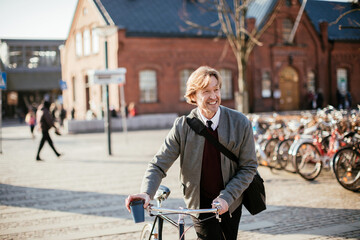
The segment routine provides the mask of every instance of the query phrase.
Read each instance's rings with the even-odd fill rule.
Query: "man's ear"
[[[193,95],[189,96],[190,99],[193,104],[196,104],[196,95],[195,94],[191,94]]]

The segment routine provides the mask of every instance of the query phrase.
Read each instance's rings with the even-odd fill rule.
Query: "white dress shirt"
[[[212,128],[214,132],[218,126],[220,117],[220,107],[219,107],[216,113],[213,118],[209,119],[208,119],[204,116],[202,115],[200,110],[198,108],[198,112],[201,117],[201,119],[205,126],[207,126],[207,121],[212,121],[211,129]]]

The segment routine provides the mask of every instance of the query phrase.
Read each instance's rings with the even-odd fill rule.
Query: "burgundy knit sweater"
[[[220,153],[212,143],[205,139],[205,143],[203,155],[201,174],[200,191],[201,196],[211,200],[215,199],[219,194],[224,187],[221,168],[221,162]],[[214,131],[207,129],[217,140],[218,138],[217,129]]]

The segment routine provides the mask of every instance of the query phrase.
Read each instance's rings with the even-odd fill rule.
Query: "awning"
[[[61,72],[53,71],[51,72],[13,72],[7,74],[7,90],[12,91],[19,91],[40,90],[47,90],[60,89],[60,84],[59,84],[61,77]]]

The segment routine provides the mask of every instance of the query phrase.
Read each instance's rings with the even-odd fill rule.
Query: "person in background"
[[[130,211],[130,203],[135,200],[144,199],[144,209],[148,206],[150,201],[154,196],[161,182],[168,170],[178,158],[180,162],[180,183],[185,203],[189,209],[209,208],[214,207],[216,203],[220,204],[221,223],[211,214],[200,214],[198,219],[192,218],[198,239],[215,240],[236,240],[242,211],[242,201],[244,192],[252,181],[258,165],[255,153],[254,138],[251,123],[247,117],[239,112],[220,105],[221,101],[220,91],[222,84],[222,79],[218,71],[208,66],[202,66],[192,73],[187,81],[186,98],[188,103],[198,106],[187,116],[182,116],[176,119],[161,148],[149,163],[143,179],[140,193],[129,195],[125,202],[126,207]],[[239,158],[237,163],[226,157],[204,137],[196,134],[186,122],[186,117],[198,119],[208,126],[206,130]],[[201,221],[210,217],[207,221]]]
[[[347,91],[345,97],[345,109],[351,109],[352,105],[352,97],[349,91]]]
[[[31,109],[33,108],[29,108],[28,114],[27,112],[25,119],[25,122],[29,125],[32,137],[33,138],[35,138],[34,131],[35,126],[36,122],[35,112]]]
[[[75,119],[75,108],[73,107],[71,111],[71,119]]]
[[[319,89],[316,96],[316,102],[317,108],[318,108],[322,109],[323,107],[324,98],[323,94],[322,89]]]
[[[36,160],[39,161],[43,161],[40,157],[40,153],[44,145],[45,141],[47,141],[55,153],[57,157],[60,157],[61,155],[55,148],[53,144],[53,142],[49,134],[49,130],[53,127],[55,128],[55,132],[57,135],[61,135],[60,134],[54,123],[54,120],[49,110],[50,106],[50,102],[46,101],[43,102],[41,110],[38,110],[39,114],[38,113],[37,119],[39,119],[38,124],[40,125],[40,129],[42,133],[42,137],[39,146],[37,153]]]
[[[136,111],[135,104],[134,102],[131,102],[128,107],[128,116],[130,117],[134,117],[136,115]]]
[[[64,122],[64,120],[66,117],[66,111],[63,106],[62,104],[60,107],[60,112],[59,116],[60,120],[60,126],[63,126]]]

